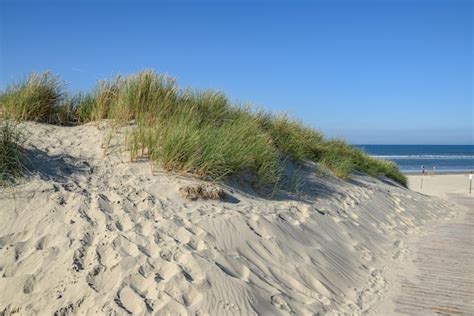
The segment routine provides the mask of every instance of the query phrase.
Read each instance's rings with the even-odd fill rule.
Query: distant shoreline
[[[420,174],[405,174],[408,179],[408,188],[415,191],[425,194],[439,197],[447,199],[454,195],[459,196],[469,197],[471,204],[474,200],[474,194],[469,193],[470,184],[469,177],[469,173],[438,173],[433,176],[430,174],[423,176]]]
[[[441,175],[469,175],[471,171],[469,170],[465,171],[437,171],[434,173],[431,171],[424,172],[426,176]],[[401,170],[402,174],[409,176],[420,176],[422,175],[421,171],[402,171]]]

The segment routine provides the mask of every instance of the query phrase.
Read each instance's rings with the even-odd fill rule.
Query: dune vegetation
[[[32,73],[26,80],[15,83],[8,87],[0,96],[0,101],[3,115],[7,117],[18,121],[27,120],[49,123],[57,123],[57,119],[58,113],[66,108],[63,102],[65,95],[63,91],[63,87],[59,78],[48,72],[41,74]]]
[[[14,124],[8,121],[0,122],[0,186],[4,186],[10,183],[15,179],[22,175],[24,171],[24,158],[23,151],[21,147],[22,140],[22,134]]]
[[[3,119],[20,121],[29,120],[46,123],[65,125],[78,124],[107,119],[116,126],[132,124],[136,127],[127,135],[126,144],[132,155],[132,159],[147,158],[166,170],[186,172],[213,179],[222,179],[228,175],[244,175],[258,185],[274,185],[280,181],[284,164],[288,159],[297,164],[312,161],[328,168],[338,177],[346,178],[356,171],[373,176],[386,176],[406,186],[406,179],[394,163],[369,157],[360,150],[341,140],[326,140],[321,133],[285,115],[277,115],[232,103],[222,92],[210,90],[180,89],[173,78],[147,70],[132,75],[99,82],[96,88],[89,93],[70,96],[64,90],[64,85],[58,77],[47,72],[42,74],[32,74],[25,80],[10,86],[0,94],[0,109]],[[3,147],[1,155],[5,154]]]

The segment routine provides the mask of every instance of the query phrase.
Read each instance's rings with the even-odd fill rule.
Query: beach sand
[[[410,189],[425,194],[445,198],[455,195],[462,195],[469,196],[469,173],[463,174],[441,174],[435,175],[431,174],[423,175],[408,175],[408,184]],[[472,187],[473,192],[470,196],[474,196],[474,187]]]
[[[413,236],[406,241],[406,259],[402,264],[389,266],[386,274],[388,286],[383,298],[371,312],[376,315],[419,315],[474,315],[474,249],[474,194],[469,194],[469,174],[441,174],[441,175],[409,176],[409,187],[413,190],[426,194],[444,198],[461,206],[455,218],[449,221],[440,220],[429,225],[421,234]]]
[[[390,287],[388,266],[403,265],[409,255],[406,241],[426,231],[433,224],[451,219],[460,212],[457,205],[445,200],[408,190],[388,180],[356,175],[344,181],[324,173],[314,174],[314,166],[298,175],[302,186],[294,193],[279,193],[273,197],[263,196],[238,182],[218,185],[227,193],[224,201],[203,200],[191,201],[182,197],[179,191],[182,186],[202,184],[200,180],[163,172],[146,162],[131,163],[122,145],[123,138],[109,136],[109,131],[90,124],[74,127],[63,127],[25,122],[26,145],[33,168],[29,177],[14,187],[0,190],[0,313],[9,314],[79,314],[120,315],[132,313],[136,315],[257,315],[364,314],[373,312]]]

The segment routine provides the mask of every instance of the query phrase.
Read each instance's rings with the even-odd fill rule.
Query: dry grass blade
[[[203,199],[220,200],[224,199],[225,194],[223,190],[219,188],[208,185],[196,185],[194,186],[185,186],[180,188],[179,191],[184,198],[192,200]]]

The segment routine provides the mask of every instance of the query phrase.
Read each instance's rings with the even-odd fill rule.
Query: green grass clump
[[[21,148],[21,144],[23,140],[20,132],[15,125],[7,121],[0,122],[0,186],[4,186],[23,174],[24,168],[22,163],[23,159],[23,153]]]
[[[10,87],[0,95],[0,115],[18,120],[30,120],[58,124],[76,124],[107,119],[118,125],[136,122],[136,127],[127,137],[127,144],[134,160],[144,155],[165,169],[192,173],[217,179],[230,175],[250,175],[258,184],[274,184],[279,182],[285,161],[290,160],[298,165],[310,160],[325,166],[340,178],[348,178],[355,170],[373,176],[386,176],[406,186],[406,179],[394,163],[369,157],[360,150],[340,140],[325,140],[321,133],[285,115],[275,115],[262,111],[253,111],[250,107],[244,108],[231,103],[223,93],[211,90],[201,91],[189,89],[180,90],[173,78],[146,70],[133,75],[100,82],[92,93],[67,96],[62,92],[62,85],[58,78],[48,73],[30,75],[26,81]]]
[[[291,119],[286,115],[274,116],[268,113],[262,112],[258,112],[256,116],[261,126],[271,137],[276,147],[282,154],[287,156],[296,162],[302,162],[305,160],[317,160],[320,155],[320,146],[323,141],[323,137],[322,134],[313,129],[305,126],[301,122]]]
[[[64,98],[63,85],[58,77],[48,72],[40,74],[33,73],[29,75],[27,79],[8,87],[4,93],[0,96],[0,108],[3,116],[7,118],[19,121],[29,120],[47,123],[54,123],[54,118]]]
[[[219,94],[202,93],[191,96],[189,90],[186,95],[179,99],[173,108],[159,110],[159,114],[152,121],[145,115],[139,120],[137,129],[130,135],[128,143],[132,153],[132,157],[137,157],[145,153],[150,159],[166,169],[187,172],[218,179],[228,175],[246,173],[253,176],[255,182],[261,184],[267,184],[276,182],[279,175],[279,156],[272,143],[271,139],[260,127],[257,121],[241,109],[228,108],[222,109],[217,105],[221,100]],[[207,103],[202,101],[211,99],[215,101]]]
[[[116,82],[114,86],[118,88],[116,95],[116,99],[111,102],[108,116],[118,122],[125,123],[145,115],[150,119],[157,117],[161,117],[173,111],[177,101],[178,89],[174,79],[164,75],[160,75],[150,71],[143,71],[122,80]]]
[[[96,100],[95,95],[90,93],[84,94],[79,93],[76,97],[76,105],[74,109],[74,117],[75,121],[79,124],[86,123],[92,121],[93,110],[94,110]]]
[[[220,91],[207,90],[203,91],[187,89],[180,94],[178,100],[179,106],[177,106],[174,113],[177,111],[186,113],[193,116],[197,120],[202,123],[208,122],[217,125],[225,123],[228,121],[246,116],[249,120],[253,119],[247,109],[241,108],[236,106],[232,106],[228,98]],[[166,118],[166,115],[161,117]]]
[[[367,155],[361,150],[352,146],[341,140],[334,140],[330,141],[326,141],[321,144],[321,151],[320,162],[334,172],[339,178],[347,178],[355,171],[362,172],[375,177],[382,176],[386,176],[405,186],[408,183],[406,177],[401,173],[396,165],[392,162],[374,158]]]
[[[97,88],[95,90],[93,98],[92,108],[90,112],[90,121],[98,121],[102,119],[108,118],[110,115],[111,109],[116,103],[118,96],[120,92],[122,81],[120,77],[116,77],[114,80],[106,81],[100,81]]]

